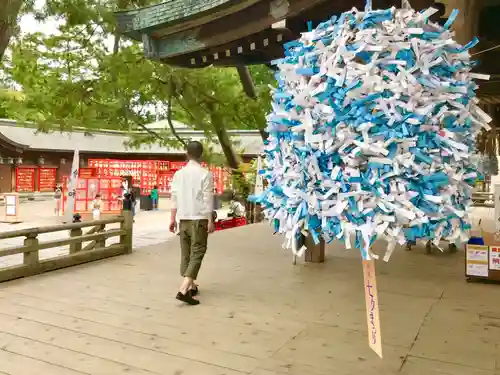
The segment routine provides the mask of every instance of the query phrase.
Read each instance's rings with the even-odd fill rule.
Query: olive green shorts
[[[180,220],[179,227],[181,246],[181,257],[180,274],[184,277],[189,277],[196,280],[207,249],[208,229],[208,220]]]

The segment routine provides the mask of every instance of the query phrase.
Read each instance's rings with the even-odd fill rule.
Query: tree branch
[[[147,127],[147,126],[139,121],[134,121],[135,125],[137,126],[146,132],[153,137],[162,141],[162,143],[165,142],[165,138],[161,136],[161,135]],[[132,117],[138,117],[137,115],[126,106],[123,107],[125,114],[132,115],[134,116]],[[86,99],[100,106],[106,107],[106,105],[97,101],[91,97],[87,97]]]
[[[163,142],[165,142],[165,138],[164,138],[156,132],[152,130],[142,123],[136,122],[136,124],[137,126],[145,131],[152,136],[162,141]]]
[[[179,98],[176,98],[177,102],[181,108],[185,111],[195,124],[199,121],[197,119],[189,110],[182,102]]]
[[[167,121],[169,125],[170,129],[172,133],[179,142],[185,147],[187,147],[187,143],[180,137],[175,129],[175,128],[172,121],[172,101],[176,90],[175,85],[175,81],[174,83],[172,76],[170,79],[170,91],[168,100],[167,117]]]

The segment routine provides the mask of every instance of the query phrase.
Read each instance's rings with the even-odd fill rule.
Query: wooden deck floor
[[[280,250],[281,238],[271,236],[268,228],[258,225],[213,234],[200,280],[202,304],[196,307],[181,306],[173,297],[179,284],[177,242],[139,249],[133,254],[0,285],[0,375],[115,375],[119,374],[138,375],[154,374],[171,375],[274,375],[278,374],[301,375],[395,374],[414,375],[500,375],[500,285],[466,284],[463,280],[463,254],[427,256],[417,249],[410,254],[399,250],[388,265],[379,263],[378,279],[382,309],[382,335],[384,343],[384,360],[379,360],[367,346],[361,267],[357,253],[330,248],[326,264],[292,266],[290,253]]]

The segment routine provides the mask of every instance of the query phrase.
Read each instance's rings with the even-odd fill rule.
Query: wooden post
[[[254,211],[254,222],[257,223],[262,222],[263,220],[262,208],[260,204],[255,204]]]
[[[70,244],[69,254],[74,254],[81,251],[82,249],[82,244],[83,243],[80,242],[76,243]],[[81,228],[76,228],[78,229],[71,229],[70,232],[70,237],[78,237],[83,235],[83,232]]]
[[[96,241],[96,247],[99,248],[104,248],[106,245],[106,240],[107,239],[103,238]],[[105,232],[106,225],[105,224],[101,224],[99,227],[98,233],[102,233]]]
[[[37,238],[37,234],[29,234],[24,241],[24,246],[30,248],[31,252],[25,252],[23,255],[24,257],[23,261],[24,265],[30,267],[30,273],[36,273],[39,263],[39,252],[38,248],[39,242]]]
[[[120,237],[120,242],[125,248],[125,253],[128,254],[132,253],[133,248],[132,238],[133,240],[133,217],[132,212],[127,210],[123,210],[122,213],[124,220],[121,224],[121,230],[125,230],[127,232]]]
[[[304,239],[304,243],[307,249],[305,253],[305,261],[313,263],[323,263],[325,260],[325,242],[321,237],[320,243],[316,245],[312,237],[310,235]]]
[[[245,213],[246,219],[248,224],[251,224],[255,222],[254,213],[254,203],[250,202],[247,201],[245,204]]]

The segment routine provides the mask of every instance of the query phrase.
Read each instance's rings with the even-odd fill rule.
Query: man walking
[[[189,162],[185,167],[175,173],[172,183],[172,200],[173,204],[169,228],[172,233],[176,232],[178,220],[181,245],[181,260],[180,271],[183,281],[176,298],[190,305],[196,305],[200,302],[194,298],[198,293],[198,287],[195,282],[207,249],[208,234],[214,232],[214,223],[212,218],[213,204],[213,180],[211,172],[203,168],[200,163],[204,148],[200,142],[194,141],[187,144],[187,155]]]

